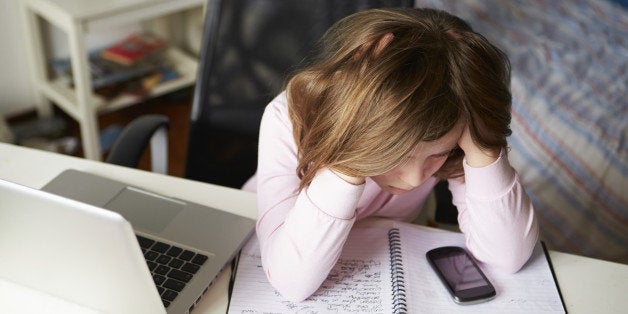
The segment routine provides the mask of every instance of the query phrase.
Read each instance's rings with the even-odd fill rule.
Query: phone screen
[[[443,247],[429,251],[427,255],[429,262],[437,272],[444,284],[448,286],[448,289],[456,302],[465,303],[475,301],[487,300],[495,296],[495,292],[494,288],[475,263],[463,249],[459,247]]]
[[[433,260],[436,266],[442,273],[452,290],[456,292],[487,285],[487,281],[483,277],[475,265],[466,254],[459,252],[451,252],[451,254],[437,258]]]

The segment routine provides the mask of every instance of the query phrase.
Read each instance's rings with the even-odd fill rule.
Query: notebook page
[[[351,232],[339,260],[316,293],[303,302],[295,303],[285,300],[268,282],[261,264],[259,244],[255,234],[242,250],[240,258],[229,309],[229,313],[390,313],[392,307],[391,303],[389,254],[387,233],[389,229],[375,228],[354,228]]]
[[[407,287],[409,312],[433,312],[464,313],[468,312],[479,313],[565,313],[547,260],[540,243],[535,247],[532,257],[520,271],[514,274],[504,273],[480,264],[483,271],[494,286],[497,294],[493,300],[484,303],[469,305],[459,305],[455,303],[426,260],[425,253],[432,248],[451,245],[465,247],[465,240],[463,234],[400,224],[395,226],[401,230],[401,239]]]

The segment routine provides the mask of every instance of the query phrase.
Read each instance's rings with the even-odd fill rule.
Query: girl
[[[529,257],[538,237],[538,228],[532,206],[506,156],[506,138],[510,133],[510,71],[507,57],[463,21],[445,12],[428,9],[375,9],[354,14],[336,23],[322,38],[322,53],[310,66],[292,76],[283,92],[267,106],[261,123],[257,174],[245,186],[246,190],[257,191],[259,216],[256,231],[261,244],[262,262],[270,283],[286,298],[292,301],[302,301],[316,291],[336,262],[353,224],[358,220],[373,216],[409,221],[417,217],[426,198],[439,179],[447,179],[457,208],[459,225],[466,238],[466,245],[478,260],[510,272],[517,272]]]

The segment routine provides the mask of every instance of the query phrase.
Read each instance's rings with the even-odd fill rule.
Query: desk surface
[[[169,196],[173,196],[224,210],[255,219],[256,215],[256,203],[254,194],[234,189],[112,165],[99,162],[0,143],[0,178],[35,188],[40,188],[65,169],[72,168],[85,171],[115,179]],[[628,290],[628,265],[615,263],[554,251],[550,252],[557,279],[569,313],[624,313],[628,305],[628,299],[625,295]],[[227,305],[226,287],[228,286],[229,271],[225,271],[195,309],[193,313],[225,313]]]

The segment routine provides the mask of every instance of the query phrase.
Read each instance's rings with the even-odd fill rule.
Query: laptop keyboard
[[[154,281],[160,294],[164,306],[168,307],[176,298],[193,276],[200,268],[204,263],[209,258],[205,255],[161,242],[138,235],[137,238]]]

